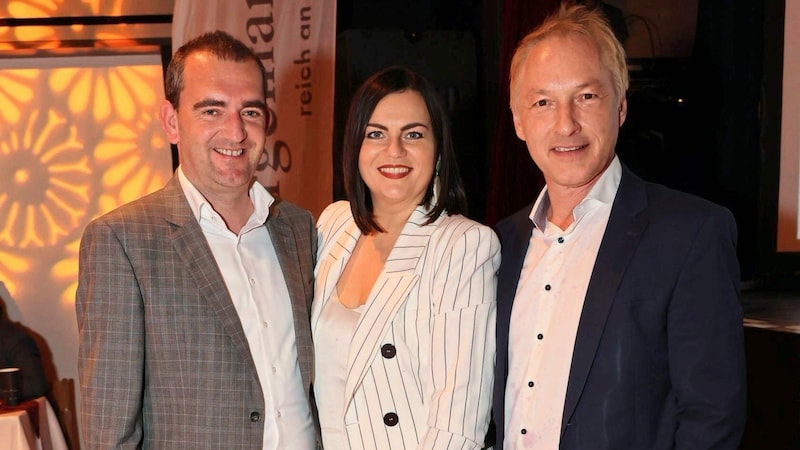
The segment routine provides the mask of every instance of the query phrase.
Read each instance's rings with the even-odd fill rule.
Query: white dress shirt
[[[506,400],[505,449],[518,449],[557,450],[559,446],[565,398],[577,329],[588,285],[621,177],[621,165],[616,157],[583,200],[573,210],[574,222],[564,231],[545,219],[550,205],[546,186],[533,206],[530,217],[534,225],[513,305],[509,334],[509,371],[506,388]]]
[[[345,414],[343,401],[347,371],[348,350],[350,346],[354,330],[364,308],[364,305],[351,309],[344,306],[338,296],[338,292],[334,289],[332,296],[323,309],[318,322],[315,338],[315,373],[324,375],[316,378],[314,388],[320,420],[322,426],[323,447],[330,449],[348,449],[347,438],[342,419]]]
[[[238,235],[230,231],[222,218],[185,176],[179,166],[177,174],[182,188],[208,242],[236,309],[256,367],[265,401],[263,450],[292,449],[313,449],[316,445],[315,432],[299,368],[290,296],[277,256],[268,231],[265,225],[273,198],[259,182],[255,181],[249,192],[254,208],[253,213]]]

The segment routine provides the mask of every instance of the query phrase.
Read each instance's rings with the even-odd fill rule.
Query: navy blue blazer
[[[729,211],[708,201],[641,180],[623,165],[623,174],[592,274],[579,323],[565,401],[559,449],[738,449],[746,419],[746,391],[743,328],[739,286],[740,274],[735,250],[736,224]],[[532,204],[496,225],[502,245],[502,261],[498,276],[497,359],[493,407],[497,431],[497,449],[502,449],[504,437],[505,387],[508,371],[508,333],[513,302],[533,225],[529,218]]]

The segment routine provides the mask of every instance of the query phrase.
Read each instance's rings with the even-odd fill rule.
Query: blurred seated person
[[[38,347],[30,333],[22,326],[12,321],[7,317],[4,305],[0,298],[0,368],[8,368],[15,367],[20,369],[21,381],[21,400],[26,400],[42,396],[47,392],[47,382],[45,377],[41,355]]]

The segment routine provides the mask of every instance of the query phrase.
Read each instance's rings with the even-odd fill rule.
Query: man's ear
[[[623,97],[619,107],[619,126],[621,127],[625,121],[627,114],[627,98]]]
[[[180,138],[178,124],[177,112],[171,103],[167,100],[163,100],[160,108],[159,115],[161,125],[170,143],[175,144],[179,144]]]
[[[513,107],[511,108],[512,112],[513,122],[516,134],[520,140],[525,141],[524,131],[522,126],[521,121],[517,113]]]

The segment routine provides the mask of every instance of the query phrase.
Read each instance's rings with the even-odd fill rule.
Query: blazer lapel
[[[497,296],[497,321],[496,326],[497,348],[493,408],[494,421],[498,424],[503,424],[505,419],[505,393],[508,374],[508,350],[510,319],[522,268],[528,248],[533,228],[533,224],[529,217],[533,204],[529,205],[496,225],[496,230],[502,246],[502,256],[501,263],[498,273]],[[496,442],[498,446],[502,446],[504,427],[499,425],[496,430]]]
[[[420,263],[431,236],[441,218],[434,223],[426,226],[420,226],[427,220],[425,208],[419,207],[412,214],[397,240],[393,249],[386,261],[383,270],[372,288],[364,310],[354,332],[348,358],[348,369],[345,385],[345,411],[352,399],[354,392],[361,382],[376,354],[375,349],[386,334],[397,312],[408,297],[409,292],[419,279]]]
[[[175,249],[187,268],[187,272],[193,277],[196,285],[201,296],[206,299],[222,325],[230,336],[235,347],[240,353],[244,359],[248,360],[254,373],[256,369],[250,353],[249,347],[238,316],[229,293],[210,248],[199,224],[193,215],[176,176],[165,186],[165,192],[167,207],[167,215],[166,219],[172,226],[172,233],[171,238]]]
[[[313,352],[312,340],[309,327],[309,305],[307,304],[306,285],[299,268],[299,258],[297,244],[291,227],[281,216],[277,208],[271,208],[269,217],[266,224],[269,234],[280,264],[291,302],[296,343],[300,368],[304,386],[310,386],[313,369],[313,360],[302,356],[301,348],[307,347],[309,354]]]
[[[522,268],[528,248],[533,228],[533,224],[529,217],[532,204],[516,213],[507,220],[498,224],[497,229],[503,251],[501,264],[498,274],[497,302],[498,306],[498,335],[507,337],[511,312]],[[504,326],[499,326],[502,319]]]
[[[318,263],[316,270],[315,277],[317,281],[316,290],[314,294],[315,300],[312,305],[312,316],[318,320],[321,312],[324,308],[325,304],[330,300],[337,283],[350,257],[361,234],[360,230],[353,219],[351,217],[344,226],[344,228],[338,235],[329,252]],[[316,323],[312,323],[312,329],[316,329]]]
[[[623,174],[596,260],[589,284],[577,332],[567,389],[561,430],[562,436],[569,420],[575,409],[584,387],[597,350],[616,291],[632,255],[647,224],[647,220],[640,214],[646,207],[647,203],[644,183],[623,165]]]

